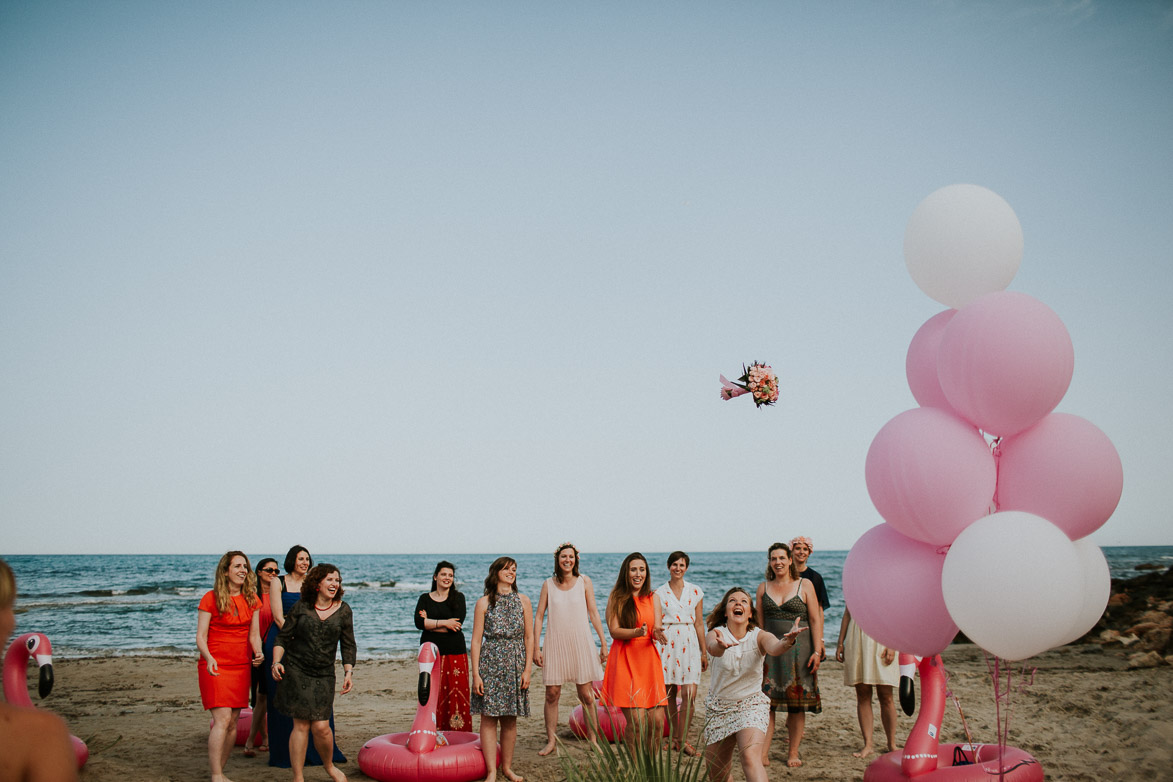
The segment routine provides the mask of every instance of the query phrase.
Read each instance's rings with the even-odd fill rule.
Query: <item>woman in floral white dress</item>
[[[674,551],[667,559],[670,580],[654,592],[661,605],[663,626],[667,642],[657,645],[660,652],[668,698],[667,702],[668,716],[674,750],[683,748],[687,754],[695,754],[695,750],[687,740],[694,712],[694,704],[701,675],[708,667],[708,658],[704,639],[703,590],[683,579],[690,564],[690,557],[684,551]]]

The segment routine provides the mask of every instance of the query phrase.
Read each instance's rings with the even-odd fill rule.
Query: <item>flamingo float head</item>
[[[48,696],[52,690],[54,681],[52,663],[52,647],[49,638],[41,633],[27,633],[15,638],[4,658],[4,692],[6,700],[10,703],[21,706],[32,706],[27,690],[26,676],[28,660],[34,659],[39,669],[38,694],[42,699]]]

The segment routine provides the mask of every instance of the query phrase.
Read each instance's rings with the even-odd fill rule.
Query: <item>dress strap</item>
[[[801,587],[803,579],[800,577],[798,578],[795,594],[789,599],[799,598],[805,605],[805,600],[802,599],[802,591]]]

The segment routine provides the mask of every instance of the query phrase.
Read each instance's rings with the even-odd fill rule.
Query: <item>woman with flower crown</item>
[[[535,644],[534,663],[542,668],[545,687],[544,715],[548,743],[538,754],[545,757],[555,749],[559,702],[563,683],[571,683],[575,685],[592,742],[597,732],[595,699],[591,683],[604,677],[600,663],[606,661],[606,643],[595,599],[593,584],[589,577],[579,572],[579,550],[570,542],[561,544],[554,554],[554,573],[542,586],[534,624],[535,639],[540,637],[545,614],[549,608],[549,624],[543,645]],[[599,650],[595,648],[589,634],[588,621],[599,637]]]

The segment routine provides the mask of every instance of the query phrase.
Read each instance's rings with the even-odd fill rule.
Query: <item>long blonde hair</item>
[[[256,589],[256,577],[252,569],[247,556],[242,551],[234,550],[228,552],[221,557],[216,569],[213,589],[219,613],[224,615],[231,608],[233,614],[237,616],[237,611],[228,589],[228,571],[234,558],[238,556],[245,560],[247,574],[241,592],[250,608],[256,608],[260,603]]]

